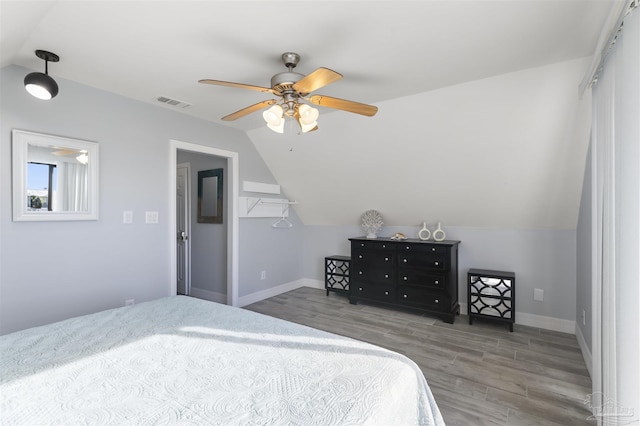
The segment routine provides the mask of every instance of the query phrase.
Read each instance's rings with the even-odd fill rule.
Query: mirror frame
[[[223,224],[223,193],[224,189],[223,180],[223,168],[217,168],[219,169],[214,169],[198,171],[198,192],[197,215],[197,223],[206,223]],[[216,176],[217,180],[216,190],[215,194],[206,192],[205,189],[204,179],[211,178]],[[215,215],[205,215],[204,211],[204,207],[208,200],[213,198],[216,198],[216,211]]]
[[[89,141],[13,129],[12,134],[12,162],[13,180],[12,184],[13,198],[13,221],[82,221],[98,219],[98,203],[99,195],[98,190],[99,148],[97,143]],[[88,176],[88,211],[28,211],[26,206],[28,149],[29,145],[45,147],[56,146],[66,148],[86,150],[90,159],[87,170]]]

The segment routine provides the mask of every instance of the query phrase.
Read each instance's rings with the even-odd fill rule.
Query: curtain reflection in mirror
[[[88,211],[88,191],[87,187],[88,179],[88,170],[87,166],[79,163],[73,163],[65,162],[60,164],[59,181],[57,194],[59,210],[64,211]],[[54,211],[56,209],[54,204]]]

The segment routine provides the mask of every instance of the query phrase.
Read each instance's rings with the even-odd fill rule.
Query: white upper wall
[[[367,209],[377,209],[383,214],[386,225],[414,225],[422,222],[471,227],[572,229],[576,228],[590,123],[590,97],[579,98],[578,86],[590,61],[588,57],[479,80],[380,103],[378,115],[372,118],[322,111],[319,120],[320,131],[300,136],[276,134],[265,128],[249,131],[249,136],[288,196],[301,202],[295,208],[305,225],[337,225],[358,224],[360,215]]]

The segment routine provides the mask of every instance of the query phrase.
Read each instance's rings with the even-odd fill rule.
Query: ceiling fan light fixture
[[[306,104],[301,104],[298,109],[299,110],[300,120],[301,124],[309,125],[317,122],[317,118],[319,117],[319,113],[318,109],[311,107]]]
[[[317,119],[319,115],[319,111],[317,109],[305,104],[300,104],[297,111],[296,118],[301,129],[302,133],[306,133],[317,128]]]
[[[266,123],[268,128],[278,133],[284,133],[284,124],[285,120],[283,116],[283,108],[279,105],[274,105],[267,110],[263,112],[263,117]]]
[[[89,158],[86,152],[84,152],[82,153],[76,157],[76,160],[80,163],[84,165],[88,164]]]
[[[24,81],[25,89],[33,96],[39,99],[46,100],[52,99],[54,97],[58,94],[58,86],[54,79],[48,75],[48,62],[58,62],[60,58],[56,54],[42,50],[36,50],[34,54],[45,61],[45,73],[35,72],[26,75]]]

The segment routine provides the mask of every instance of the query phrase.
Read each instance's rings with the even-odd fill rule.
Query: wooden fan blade
[[[199,83],[215,85],[247,89],[252,90],[263,92],[275,93],[273,89],[265,87],[245,84],[217,80],[207,79],[199,80]]]
[[[321,106],[342,110],[367,116],[373,116],[378,112],[378,108],[374,106],[327,96],[321,95],[315,95],[308,98],[311,103]]]
[[[237,111],[222,118],[223,121],[232,121],[242,117],[271,105],[275,104],[278,101],[271,99],[273,100],[269,100],[263,101]]]
[[[302,94],[308,94],[318,89],[336,81],[342,78],[341,74],[327,68],[321,67],[304,77],[293,85],[293,89]]]

